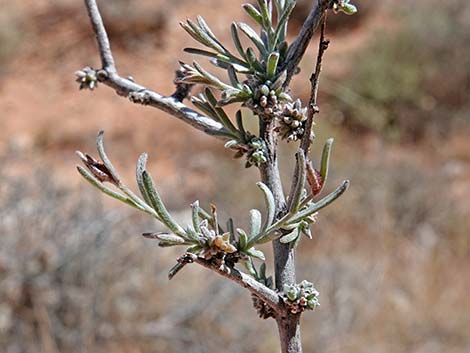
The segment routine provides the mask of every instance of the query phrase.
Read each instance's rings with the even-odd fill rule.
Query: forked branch
[[[201,114],[190,108],[181,102],[175,96],[163,96],[152,90],[136,83],[131,79],[121,77],[118,73],[113,56],[109,40],[96,0],[84,0],[96,39],[101,59],[102,69],[96,71],[96,80],[114,89],[119,95],[127,97],[133,102],[151,106],[161,110],[210,135],[218,137],[223,139],[227,139],[228,132],[220,123]]]
[[[85,167],[77,166],[79,173],[94,186],[108,195],[137,209],[150,215],[163,224],[171,233],[144,233],[144,237],[160,241],[159,245],[163,247],[176,246],[184,246],[188,247],[184,255],[179,258],[177,265],[172,268],[169,273],[170,279],[187,264],[196,263],[216,272],[246,288],[257,298],[270,307],[273,312],[282,316],[287,309],[283,305],[279,294],[260,281],[264,276],[251,276],[244,273],[235,268],[236,263],[246,261],[252,264],[251,257],[264,258],[264,254],[253,247],[257,242],[252,240],[255,236],[259,241],[263,234],[256,236],[262,231],[261,224],[261,212],[252,209],[253,223],[259,223],[259,227],[254,227],[254,234],[248,233],[237,227],[238,238],[233,225],[233,221],[229,222],[227,233],[219,224],[216,207],[211,204],[211,213],[206,212],[197,201],[191,205],[192,211],[192,225],[184,228],[177,223],[168,211],[146,167],[147,155],[143,153],[139,158],[136,169],[136,178],[141,197],[132,191],[122,180],[105,151],[103,137],[104,133],[100,132],[97,139],[97,148],[100,158],[96,159],[87,154],[77,152]],[[265,185],[259,184],[259,186],[269,201],[272,197]],[[270,227],[273,220],[270,216],[265,227]],[[258,273],[251,265],[253,273]]]

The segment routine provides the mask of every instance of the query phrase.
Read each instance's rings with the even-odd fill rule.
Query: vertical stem
[[[282,216],[286,210],[286,202],[279,171],[277,152],[277,141],[273,133],[274,125],[274,121],[260,121],[260,135],[267,145],[268,161],[260,167],[261,181],[267,185],[273,194],[275,202],[277,217]],[[275,276],[275,283],[277,291],[282,291],[285,284],[295,284],[296,280],[295,271],[295,258],[294,253],[295,249],[289,244],[283,244],[278,240],[274,240],[273,245]],[[282,353],[302,353],[299,315],[289,315],[284,317],[279,317],[276,319],[279,331]]]
[[[281,349],[281,353],[302,353],[302,345],[300,329],[300,315],[293,315],[283,318],[278,318],[277,323],[280,337]]]

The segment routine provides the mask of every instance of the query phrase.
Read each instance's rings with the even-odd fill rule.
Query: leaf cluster
[[[292,198],[289,202],[289,213],[275,222],[275,201],[271,190],[261,182],[256,183],[264,197],[266,205],[266,214],[264,218],[259,210],[253,208],[250,212],[250,226],[248,231],[241,228],[235,228],[233,220],[229,219],[225,228],[219,222],[216,206],[212,205],[209,212],[200,206],[198,200],[191,205],[192,215],[192,224],[183,226],[174,219],[167,209],[147,168],[147,154],[142,154],[138,160],[136,170],[136,180],[141,196],[137,196],[132,190],[123,183],[105,151],[103,141],[103,131],[97,137],[97,148],[101,161],[97,160],[89,155],[77,152],[85,167],[77,166],[79,173],[94,186],[106,194],[152,216],[164,225],[170,232],[144,233],[145,237],[158,240],[161,247],[180,246],[187,246],[186,251],[210,260],[214,258],[224,261],[229,254],[232,262],[236,262],[240,259],[251,262],[251,257],[264,261],[266,256],[254,246],[280,238],[281,243],[298,242],[301,233],[311,238],[309,225],[314,222],[316,213],[339,197],[347,189],[347,182],[330,194],[316,202],[312,199],[320,193],[326,180],[332,140],[328,141],[325,147],[320,172],[309,170],[303,151],[299,151],[297,155],[299,163],[298,178]],[[309,181],[312,190],[308,196],[304,188],[307,180],[316,180],[316,182]]]

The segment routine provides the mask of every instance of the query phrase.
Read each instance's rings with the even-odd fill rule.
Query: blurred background
[[[178,250],[161,249],[139,235],[159,228],[150,219],[114,201],[103,198],[75,173],[75,149],[94,153],[97,131],[105,129],[108,151],[120,171],[132,186],[134,164],[140,152],[149,152],[149,166],[170,209],[179,217],[186,218],[190,202],[199,199],[204,206],[215,201],[223,218],[231,215],[242,226],[251,207],[262,207],[262,198],[254,183],[259,179],[255,169],[246,170],[219,142],[154,109],[133,105],[102,85],[96,92],[78,91],[73,72],[87,65],[99,67],[99,59],[83,2],[71,0],[0,0],[0,353],[160,353],[192,352],[263,353],[279,351],[275,322],[258,320],[247,292],[196,266],[189,266],[169,283],[166,273],[178,256]],[[361,12],[355,16],[330,16],[328,35],[332,42],[325,59],[319,101],[322,111],[318,117],[312,158],[318,161],[325,138],[336,137],[329,190],[348,177],[352,186],[345,196],[320,214],[312,241],[302,240],[297,259],[299,278],[313,281],[320,292],[321,308],[302,317],[305,353],[367,352],[376,353],[462,353],[470,351],[470,90],[470,5],[469,1],[355,0]],[[239,8],[242,1],[196,0],[100,0],[119,71],[164,94],[172,93],[177,59],[191,60],[181,49],[194,43],[179,27],[177,22],[202,13],[218,36],[229,41],[228,23],[233,20],[249,21]],[[293,85],[294,94],[308,100],[308,78],[316,58],[316,42],[306,55]],[[312,2],[299,0],[290,29],[295,36]],[[282,146],[281,159],[285,181],[290,178],[295,145]]]

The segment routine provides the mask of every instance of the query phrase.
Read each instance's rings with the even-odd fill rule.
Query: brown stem
[[[321,22],[325,11],[333,6],[333,0],[317,0],[315,4],[314,4],[299,33],[295,40],[290,47],[285,62],[283,69],[287,69],[287,78],[284,84],[284,88],[288,86],[297,69],[297,67],[305,53],[310,41]]]
[[[323,57],[325,53],[329,46],[329,40],[325,38],[326,32],[327,11],[325,11],[322,18],[318,52],[315,70],[312,74],[310,78],[311,88],[310,96],[308,108],[308,115],[306,124],[305,129],[305,133],[303,137],[301,142],[300,147],[304,152],[307,157],[309,150],[311,143],[311,136],[314,118],[315,114],[319,114],[319,110],[317,102],[320,78],[320,76],[322,69]]]

